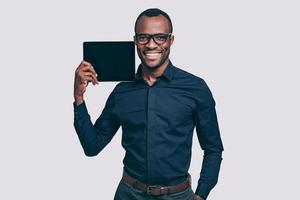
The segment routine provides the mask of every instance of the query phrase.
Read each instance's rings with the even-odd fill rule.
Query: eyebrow
[[[141,32],[143,33],[136,33],[136,35],[151,35],[164,34],[172,34],[168,32],[163,32],[152,34],[145,33]]]

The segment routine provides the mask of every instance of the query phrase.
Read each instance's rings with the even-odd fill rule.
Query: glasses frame
[[[138,44],[143,45],[145,45],[149,43],[152,38],[153,40],[157,45],[161,45],[164,44],[172,35],[172,33],[161,33],[153,34],[149,34],[139,33],[141,34],[136,34],[134,37],[134,42],[135,40]],[[162,43],[157,42],[155,39],[156,36],[158,36],[161,35],[167,36],[167,37],[166,41],[165,41]],[[137,37],[142,36],[140,35],[144,35],[147,36],[148,40],[146,43],[140,43],[137,39]]]

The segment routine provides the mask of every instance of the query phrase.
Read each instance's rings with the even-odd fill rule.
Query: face
[[[136,45],[138,54],[141,60],[142,64],[150,70],[155,70],[163,65],[168,63],[169,58],[170,48],[174,40],[174,36],[170,36],[163,44],[159,44],[155,43],[154,38],[150,39],[150,41],[146,44],[140,44],[135,40]],[[150,34],[150,35],[162,33],[170,33],[170,26],[168,20],[164,16],[160,15],[159,16],[151,17],[143,16],[138,20],[136,28],[136,34]]]

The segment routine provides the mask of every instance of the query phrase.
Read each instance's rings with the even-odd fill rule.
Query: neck
[[[155,81],[157,77],[161,76],[168,65],[170,61],[169,60],[168,58],[162,65],[156,68],[152,69],[142,64],[142,75],[143,79],[144,79],[149,82],[153,82]]]

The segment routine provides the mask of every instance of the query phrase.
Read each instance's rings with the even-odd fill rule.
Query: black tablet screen
[[[83,59],[88,62],[90,62],[95,69],[98,75],[98,81],[133,81],[135,74],[135,49],[134,42],[110,42],[106,41],[104,42],[83,42]]]

